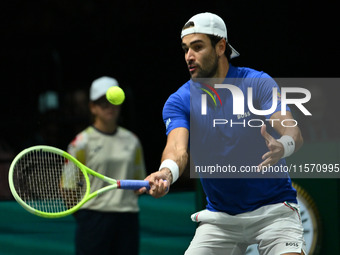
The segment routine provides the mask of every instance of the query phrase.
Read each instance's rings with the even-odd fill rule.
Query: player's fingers
[[[143,188],[139,188],[141,189],[135,191],[136,196],[137,195],[140,195],[144,193],[146,193],[147,190],[144,186]]]
[[[150,190],[154,190],[156,187],[156,183],[157,179],[154,174],[149,175],[146,179],[145,177],[145,180],[149,181]]]
[[[261,134],[264,138],[266,141],[267,142],[269,142],[273,140],[274,138],[268,133],[266,129],[266,125],[263,125],[261,128]]]
[[[149,193],[150,195],[156,198],[159,198],[167,194],[166,193],[165,191],[161,191],[158,187],[152,190],[150,188]]]
[[[169,190],[169,184],[167,180],[161,180],[160,179],[159,184],[162,190],[163,191],[167,193]]]
[[[156,198],[162,197],[162,196],[166,195],[169,189],[169,184],[165,179],[166,176],[162,172],[158,171],[150,175],[146,178],[144,179],[149,181],[150,189],[147,191],[146,192],[152,196]]]
[[[267,167],[271,165],[273,165],[274,160],[273,162],[272,157],[270,157],[266,159],[261,163],[259,165],[259,170],[263,169],[261,168],[263,167]]]
[[[272,153],[272,154],[261,163],[260,162],[259,168],[261,169],[262,166],[265,166],[266,167],[275,165],[280,159],[280,155],[279,157],[277,153]]]
[[[145,193],[150,194],[149,191],[154,189],[155,187],[154,183],[155,179],[153,175],[152,174],[148,176],[143,180],[148,181],[149,181],[149,187],[145,187],[141,188],[137,191],[137,194],[141,194]]]
[[[155,179],[155,183],[154,187],[155,186],[153,190],[155,195],[156,193],[157,195],[158,196],[163,196],[167,193],[168,189],[167,181],[162,179],[157,179],[156,181]]]
[[[269,151],[262,156],[263,161],[264,160],[270,157],[274,158],[279,160],[283,155],[283,146],[275,140],[267,144]]]
[[[157,198],[161,197],[167,194],[168,190],[168,188],[167,181],[163,180],[164,179],[159,179],[151,176],[149,179],[150,185],[150,189],[147,193],[156,198]]]
[[[265,160],[271,157],[272,155],[272,151],[269,151],[262,156],[262,160]]]
[[[263,162],[259,165],[260,169],[262,166],[267,166],[276,164],[279,161],[280,157],[277,151],[275,150],[270,150],[262,156],[262,158]]]

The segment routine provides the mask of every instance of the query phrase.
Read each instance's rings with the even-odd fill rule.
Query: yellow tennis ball
[[[114,105],[119,105],[123,103],[125,99],[125,94],[123,90],[119,87],[117,86],[113,86],[109,88],[106,93],[106,97],[109,102]]]

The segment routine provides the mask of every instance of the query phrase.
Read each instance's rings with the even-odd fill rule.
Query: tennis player
[[[104,76],[93,81],[90,90],[90,110],[94,118],[94,123],[79,134],[76,137],[69,145],[68,152],[77,158],[80,162],[106,176],[116,179],[144,179],[146,175],[141,143],[137,137],[133,133],[117,124],[120,111],[120,106],[116,106],[109,103],[106,98],[106,91],[112,86],[118,86],[118,82],[113,78]],[[88,255],[99,254],[107,255],[118,254],[123,254],[138,255],[139,243],[138,195],[134,191],[128,190],[113,190],[105,193],[87,202],[75,215],[77,224],[76,233],[76,254]],[[89,174],[91,185],[91,192],[100,189],[106,185],[103,181]]]
[[[201,107],[194,107],[195,102],[190,102],[191,93],[195,93],[195,81],[199,78],[216,78],[220,81],[238,79],[244,80],[239,86],[246,98],[248,86],[252,88],[254,105],[259,109],[266,110],[272,107],[272,90],[279,87],[268,74],[248,68],[233,66],[229,61],[240,54],[228,43],[225,22],[218,16],[211,13],[202,13],[194,16],[184,25],[181,35],[185,59],[192,79],[182,86],[168,98],[163,110],[163,117],[166,127],[167,141],[163,154],[159,171],[153,173],[146,178],[151,184],[150,194],[155,197],[160,197],[166,194],[170,185],[174,183],[183,172],[188,162],[188,151],[190,124],[194,122],[196,126],[204,125],[199,139],[190,134],[191,152],[194,163],[222,159],[239,168],[244,165],[263,167],[285,165],[285,158],[298,150],[304,143],[299,129],[294,123],[292,115],[288,110],[286,115],[281,114],[281,104],[279,100],[272,114],[261,117],[272,120],[273,128],[267,124],[257,128],[245,127],[241,125],[234,125],[224,131],[220,126],[217,132],[205,122],[207,118],[202,118]],[[207,200],[206,209],[192,216],[193,220],[200,222],[193,239],[185,254],[190,255],[233,255],[244,254],[249,245],[257,243],[260,255],[277,254],[293,255],[306,253],[302,226],[296,196],[296,190],[292,187],[290,178],[285,173],[285,178],[200,178]],[[251,118],[253,115],[245,104],[245,114],[241,116],[232,115],[233,105],[230,92],[218,90],[221,101],[220,108],[208,105],[207,110],[209,118],[222,112],[235,123],[240,123],[242,118]],[[196,147],[207,148],[202,158],[192,154]],[[281,121],[285,121],[286,125],[280,125]]]

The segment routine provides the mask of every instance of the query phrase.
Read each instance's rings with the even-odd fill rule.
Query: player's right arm
[[[161,161],[163,162],[168,159],[173,161],[177,164],[179,171],[179,176],[183,173],[188,161],[188,151],[187,153],[188,145],[189,133],[188,129],[183,127],[179,127],[174,129],[168,134],[167,141],[165,148],[163,152]],[[151,174],[145,179],[149,181],[151,189],[149,190],[149,194],[157,198],[161,197],[167,194],[169,190],[170,185],[173,181],[172,173],[169,168],[163,167],[158,171]]]
[[[190,81],[188,81],[169,97],[164,106],[162,114],[164,123],[166,128],[167,142],[162,154],[160,170],[149,175],[145,180],[149,181],[151,187],[148,193],[156,198],[161,197],[167,194],[171,184],[175,182],[178,177],[182,174],[187,164],[188,158],[188,147],[190,123]],[[142,188],[139,192],[146,192]]]

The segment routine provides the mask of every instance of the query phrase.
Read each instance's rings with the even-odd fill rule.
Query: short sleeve
[[[68,148],[68,153],[78,159],[81,163],[85,164],[86,163],[85,156],[85,152],[86,136],[84,136],[84,133],[79,133],[69,145]],[[79,173],[77,169],[73,165],[66,162],[63,169],[61,178],[61,182],[60,184],[62,188],[67,189],[73,189],[77,187],[77,184],[75,176],[79,176]]]
[[[276,112],[281,111],[281,92],[279,87],[273,78],[272,78],[267,74],[265,73],[264,72],[258,82],[258,87],[259,89],[256,96],[258,99],[260,109],[265,110],[269,109],[272,107],[273,103],[273,88],[277,88],[277,106],[275,110],[270,114],[266,116],[268,119]],[[290,111],[290,109],[287,105],[285,110]]]
[[[163,109],[163,120],[166,127],[166,134],[168,135],[173,129],[181,127],[187,128],[189,131],[190,125],[190,92],[183,94],[182,95],[180,90],[170,96],[166,102]]]
[[[144,159],[142,146],[139,140],[138,139],[136,146],[135,156],[134,163],[135,170],[134,175],[134,179],[141,180],[145,178],[146,177],[146,173]]]
[[[69,154],[70,154],[79,160],[82,164],[86,164],[86,155],[85,151],[87,142],[87,136],[85,132],[81,132],[83,133],[78,134],[74,139],[69,145],[67,150]]]

